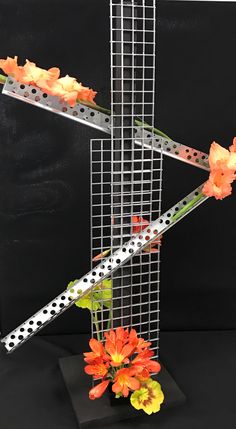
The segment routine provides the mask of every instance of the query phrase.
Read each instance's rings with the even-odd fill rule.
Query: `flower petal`
[[[97,385],[93,388],[90,390],[89,394],[89,398],[92,400],[96,399],[101,397],[107,388],[109,384],[110,381],[108,380],[106,380]]]

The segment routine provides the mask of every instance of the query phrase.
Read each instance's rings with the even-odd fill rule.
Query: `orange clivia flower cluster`
[[[132,229],[133,234],[137,234],[142,231],[147,227],[149,226],[149,222],[147,220],[140,216],[133,216],[132,219],[133,226]],[[143,252],[150,253],[157,253],[159,250],[159,246],[161,246],[161,244],[162,236],[161,236],[157,238],[150,244],[145,248],[144,247]]]
[[[141,383],[150,378],[150,373],[158,373],[160,370],[160,364],[152,359],[154,352],[150,350],[151,342],[147,342],[142,338],[138,338],[137,333],[134,329],[129,330],[119,327],[115,330],[111,330],[105,334],[105,340],[104,344],[96,339],[91,339],[89,343],[91,351],[84,353],[84,359],[87,364],[85,367],[85,372],[93,377],[94,380],[99,379],[103,380],[89,391],[89,397],[93,400],[102,396],[110,383],[112,383],[112,390],[116,395],[116,397],[127,397],[130,392],[136,391],[141,388]]]
[[[43,90],[46,94],[57,96],[63,101],[67,102],[73,108],[78,100],[91,102],[95,104],[94,99],[97,93],[89,88],[85,87],[74,78],[67,75],[64,77],[59,78],[60,74],[60,69],[56,67],[50,68],[49,70],[45,70],[36,66],[36,64],[27,60],[24,66],[18,66],[18,58],[16,55],[14,58],[8,57],[5,59],[0,59],[0,68],[8,75],[13,77],[19,82],[36,86]]]
[[[213,142],[211,146],[209,155],[210,175],[208,180],[205,184],[203,188],[203,194],[209,197],[213,196],[217,199],[221,200],[227,196],[231,195],[232,191],[232,184],[236,177],[236,138],[234,138],[233,143],[228,150],[222,147],[217,143]]]

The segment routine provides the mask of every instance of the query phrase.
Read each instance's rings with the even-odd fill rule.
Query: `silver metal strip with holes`
[[[70,290],[66,290],[17,328],[0,341],[8,353],[13,351],[43,328],[76,302],[80,298],[85,295],[103,280],[107,278],[130,259],[137,254],[155,239],[168,230],[180,220],[206,200],[209,197],[203,196],[183,214],[179,211],[202,192],[203,185],[201,185],[182,200],[176,204],[169,210],[152,223],[144,230],[133,237],[125,244],[110,256],[105,259],[88,273],[79,280],[76,283]],[[179,212],[178,220],[172,217]]]
[[[82,104],[78,104],[72,108],[66,103],[61,102],[57,97],[48,95],[42,92],[39,88],[29,85],[23,85],[11,78],[8,78],[3,88],[3,94],[4,94],[47,110],[61,115],[68,118],[97,129],[111,135],[111,120],[110,116]],[[136,132],[135,143],[141,146],[143,145],[158,152],[163,152],[163,154],[174,158],[202,169],[209,171],[208,155],[195,149],[156,135],[150,131],[148,131],[141,127],[134,127]]]

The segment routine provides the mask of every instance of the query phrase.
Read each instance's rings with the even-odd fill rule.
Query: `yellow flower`
[[[161,385],[156,381],[150,378],[141,384],[141,388],[133,392],[130,398],[131,403],[134,408],[138,410],[142,409],[145,413],[150,414],[158,412],[160,410],[160,406],[164,400],[164,395],[161,389]]]

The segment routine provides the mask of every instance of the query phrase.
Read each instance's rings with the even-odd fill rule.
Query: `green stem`
[[[109,319],[107,325],[107,330],[110,330],[111,326],[112,313],[112,309],[110,309],[109,314]]]
[[[138,126],[142,126],[146,129],[152,132],[157,135],[168,139],[171,140],[171,138],[165,134],[165,133],[158,129],[151,126],[145,122],[138,120],[140,119],[135,119],[135,124]]]
[[[101,341],[100,331],[99,322],[97,315],[97,311],[95,310],[93,314],[93,322],[96,328],[97,338],[98,341]]]
[[[84,105],[100,112],[103,113],[110,115],[111,115],[111,111],[96,104],[92,103],[91,102],[78,99],[77,98],[77,102],[80,104]]]
[[[171,220],[175,222],[176,221],[180,218],[187,212],[199,201],[204,197],[205,199],[205,195],[201,192],[195,197],[179,211],[173,216],[172,216]]]

